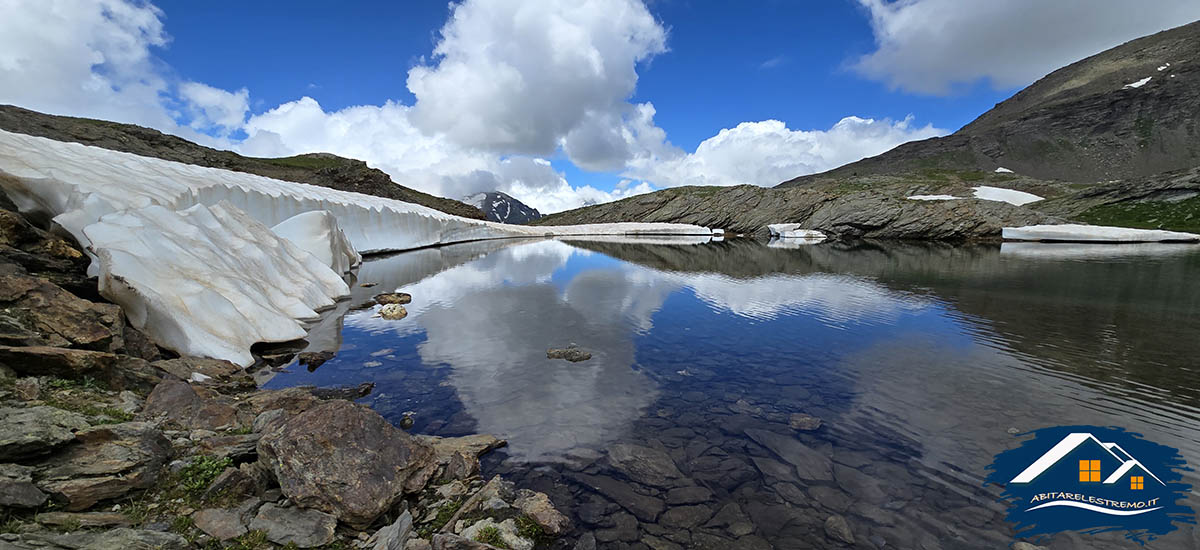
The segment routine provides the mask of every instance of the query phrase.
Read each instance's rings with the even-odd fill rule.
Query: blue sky
[[[650,3],[649,9],[668,29],[668,50],[642,66],[634,101],[652,101],[658,109],[656,120],[678,146],[690,150],[719,130],[747,120],[780,119],[793,128],[828,128],[846,115],[901,119],[911,114],[920,122],[952,130],[964,125],[1019,88],[995,90],[981,84],[949,97],[932,97],[892,91],[845,68],[848,63],[873,49],[874,40],[865,10],[852,0],[744,2],[734,8],[723,2],[665,1]],[[326,1],[298,0],[285,14],[271,2],[222,2],[216,10],[211,3],[180,1],[160,3],[172,42],[159,56],[186,77],[226,89],[249,88],[253,93],[252,111],[259,112],[308,94],[328,110],[395,100],[410,104],[416,100],[405,85],[408,69],[430,53],[449,12],[445,1],[400,2],[354,2],[351,9],[330,10]],[[248,46],[254,47],[254,56],[244,55]],[[214,40],[214,28],[223,39]]]
[[[950,133],[1049,71],[1127,40],[1200,18],[1200,1],[1149,0],[1135,11],[1123,0],[898,0],[755,1],[738,3],[674,0],[486,0],[402,2],[195,2],[178,0],[5,0],[7,17],[0,24],[0,101],[49,112],[137,123],[252,156],[280,156],[323,150],[365,160],[404,185],[456,199],[483,190],[503,190],[544,211],[554,211],[679,185],[770,185],[886,151],[902,142]]]

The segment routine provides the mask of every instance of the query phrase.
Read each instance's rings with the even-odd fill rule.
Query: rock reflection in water
[[[850,538],[862,548],[1003,548],[1015,540],[992,489],[981,486],[991,456],[1014,445],[1016,431],[1066,423],[1119,424],[1195,458],[1200,450],[1195,426],[1200,375],[1187,368],[1200,351],[1200,287],[1190,283],[1200,271],[1200,255],[1175,248],[1107,258],[1073,253],[1002,254],[1000,248],[825,243],[788,250],[742,241],[703,244],[542,241],[407,253],[364,265],[359,279],[382,282],[355,299],[398,288],[414,295],[408,319],[391,323],[374,317],[371,308],[346,314],[343,351],[314,374],[294,369],[271,384],[379,384],[369,403],[394,420],[402,410],[417,410],[417,431],[446,434],[485,430],[508,438],[512,446],[486,465],[554,498],[604,548],[835,548]],[[1053,548],[1118,548],[1127,543],[1118,535],[1063,535],[1053,537]],[[545,359],[545,349],[572,343],[593,351],[593,359],[576,364]],[[1152,544],[1162,548],[1195,548],[1195,529],[1190,525]],[[815,414],[825,422],[817,431],[794,431],[787,423],[793,413]]]

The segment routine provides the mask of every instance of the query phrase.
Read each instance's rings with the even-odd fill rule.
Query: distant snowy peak
[[[523,224],[541,218],[542,214],[535,209],[502,192],[494,191],[492,192],[483,192],[468,196],[462,201],[480,209],[486,216],[486,220],[512,224]]]

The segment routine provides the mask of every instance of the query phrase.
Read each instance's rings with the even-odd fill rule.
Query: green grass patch
[[[181,497],[191,502],[199,502],[208,488],[219,474],[233,463],[229,457],[219,458],[208,456],[200,456],[193,462],[178,472],[174,477],[177,491],[182,493]]]
[[[505,550],[511,549],[503,540],[499,530],[495,525],[490,525],[479,530],[475,537],[475,541],[486,544]]]
[[[58,390],[80,389],[94,391],[98,391],[107,389],[104,384],[92,377],[85,376],[77,380],[60,378],[52,378],[47,383],[47,387],[51,389]]]
[[[1200,232],[1200,197],[1193,197],[1189,199],[1175,202],[1162,201],[1128,202],[1111,204],[1094,207],[1077,216],[1078,221],[1099,225],[1106,225],[1144,229],[1159,229],[1190,232]]]
[[[130,421],[134,419],[134,414],[106,405],[97,405],[89,401],[90,397],[75,395],[68,396],[57,395],[48,397],[44,401],[47,405],[61,409],[82,414],[93,417],[99,417],[94,419],[94,424],[110,424]]]
[[[444,527],[463,505],[463,501],[457,500],[439,508],[435,519],[431,522],[417,529],[418,535],[422,538],[429,538]]]
[[[522,537],[529,539],[537,543],[549,541],[552,537],[547,534],[542,526],[533,519],[526,515],[521,515],[514,519],[518,529],[518,534]]]
[[[313,170],[319,170],[324,168],[337,167],[341,162],[337,159],[313,155],[298,155],[298,156],[275,158],[262,158],[254,159],[261,162],[275,166]]]

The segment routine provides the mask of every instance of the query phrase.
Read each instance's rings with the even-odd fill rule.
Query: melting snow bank
[[[324,264],[338,273],[344,273],[361,263],[361,256],[353,247],[339,227],[336,218],[327,211],[322,210],[307,212],[294,216],[272,227],[271,231],[313,255]]]
[[[98,276],[101,294],[122,306],[135,327],[148,333],[158,344],[183,354],[226,359],[244,366],[253,362],[248,350],[252,343],[285,341],[305,337],[304,323],[351,292],[340,275],[360,262],[359,253],[402,250],[473,240],[519,237],[615,235],[712,235],[707,228],[683,224],[626,223],[549,227],[516,226],[462,218],[414,204],[270,178],[155,159],[95,147],[0,131],[0,186],[21,211],[50,217],[86,249],[94,261],[88,271]]]
[[[1003,202],[1019,206],[1043,200],[1043,197],[1020,191],[988,186],[978,186],[972,188],[975,199]],[[957,200],[962,198],[951,195],[914,195],[906,197],[908,200],[939,201]]]
[[[349,288],[338,274],[315,257],[230,205],[225,202],[214,206],[196,205],[178,212],[156,205],[110,214],[83,229],[97,259],[99,292],[123,308],[131,323],[161,344],[184,355],[200,355],[228,360],[244,366],[254,362],[248,348],[258,341],[286,341],[305,337],[304,320],[315,320],[319,311],[333,306],[336,298],[349,295]]]
[[[1060,225],[1038,225],[1013,228],[1003,228],[1002,235],[1004,240],[1013,241],[1086,242],[1111,243],[1176,242],[1200,242],[1200,235],[1180,232],[1075,224],[1064,224]]]
[[[1002,188],[986,186],[978,186],[972,188],[974,192],[974,197],[978,199],[1003,202],[1019,206],[1043,200],[1043,197],[1029,193],[1020,191]]]
[[[800,229],[801,224],[793,223],[787,224],[772,224],[767,226],[771,237],[776,238],[780,238],[803,239],[817,241],[822,241],[827,238],[825,234],[817,230],[805,229]]]

